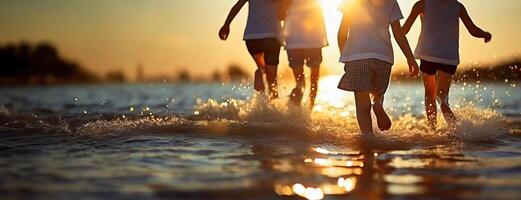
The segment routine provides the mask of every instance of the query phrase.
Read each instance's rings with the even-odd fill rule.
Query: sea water
[[[438,121],[440,129],[432,132],[426,125],[424,114],[423,88],[420,84],[406,83],[392,83],[386,96],[385,106],[392,118],[393,128],[386,132],[375,131],[375,139],[371,142],[364,141],[358,131],[352,94],[335,89],[338,77],[325,77],[321,82],[316,105],[312,111],[287,103],[287,96],[271,102],[265,96],[254,94],[250,85],[239,84],[131,84],[0,88],[0,199],[300,199],[404,199],[519,199],[521,194],[521,90],[515,83],[455,83],[452,88],[450,101],[459,120],[455,127],[448,127],[440,115]],[[291,87],[280,87],[282,95],[290,92]]]

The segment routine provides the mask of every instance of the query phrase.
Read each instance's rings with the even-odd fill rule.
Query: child
[[[403,27],[405,33],[409,32],[417,16],[421,15],[422,26],[420,38],[415,53],[416,58],[421,59],[421,68],[425,91],[425,104],[428,121],[431,128],[436,129],[436,120],[437,110],[436,99],[437,99],[444,117],[449,124],[453,125],[456,119],[449,105],[448,97],[452,78],[456,71],[457,66],[460,62],[459,55],[459,20],[460,18],[473,37],[483,38],[488,43],[491,39],[491,34],[482,30],[475,25],[469,16],[464,6],[456,0],[420,0],[415,4],[409,17]]]
[[[293,103],[300,105],[305,87],[304,64],[311,68],[311,72],[310,81],[311,85],[308,104],[310,109],[314,106],[315,99],[318,91],[317,91],[319,76],[319,68],[322,61],[322,48],[328,46],[327,38],[323,14],[319,0],[286,0],[285,4],[289,5],[287,15],[285,19],[283,35],[285,40],[285,47],[287,51],[289,64],[293,71],[296,82],[296,86],[291,93],[290,98]]]
[[[259,92],[264,92],[265,87],[263,77],[263,73],[266,73],[266,77],[268,85],[270,98],[273,99],[278,98],[277,83],[277,66],[279,63],[279,56],[281,44],[278,39],[280,37],[281,23],[279,18],[280,0],[238,0],[229,13],[228,17],[219,32],[219,36],[222,40],[226,40],[229,34],[230,30],[229,26],[235,17],[247,1],[249,4],[249,12],[244,37],[247,48],[254,60],[257,66],[254,78],[254,89]]]
[[[383,131],[391,129],[391,121],[383,107],[384,95],[388,87],[392,67],[394,60],[393,50],[389,30],[389,25],[392,29],[394,37],[407,59],[411,75],[416,76],[418,73],[418,66],[410,48],[409,44],[401,28],[399,20],[403,18],[398,4],[396,0],[353,0],[348,4],[344,4],[340,6],[339,10],[343,13],[343,17],[338,34],[338,43],[341,54],[340,61],[345,63],[345,72],[337,88],[348,91],[353,91],[355,95],[356,113],[359,126],[364,137],[372,138],[373,134],[371,114],[371,107],[376,116],[379,129]],[[372,106],[370,95],[373,96]]]

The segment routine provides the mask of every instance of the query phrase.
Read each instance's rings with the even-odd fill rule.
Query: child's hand
[[[484,32],[484,38],[483,36],[485,43],[487,43],[491,41],[492,37],[491,33],[488,32]]]
[[[408,59],[408,63],[409,67],[410,76],[415,77],[417,77],[419,74],[419,68],[417,63],[415,59],[414,58],[412,59]]]
[[[229,26],[224,25],[220,30],[219,33],[219,38],[222,40],[226,40],[228,38],[230,30]]]

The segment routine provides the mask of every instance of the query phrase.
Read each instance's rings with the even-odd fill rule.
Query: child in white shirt
[[[281,30],[280,9],[281,0],[238,0],[231,10],[224,24],[219,32],[219,36],[222,40],[226,40],[230,31],[230,24],[238,13],[247,2],[249,3],[249,12],[244,37],[248,51],[254,60],[257,66],[254,79],[254,88],[259,92],[264,92],[265,86],[263,78],[263,73],[265,73],[271,99],[278,98],[277,83],[277,67],[279,63],[279,57],[281,45],[279,41]]]
[[[464,6],[456,0],[420,0],[415,4],[409,17],[403,27],[405,33],[408,33],[417,17],[421,14],[422,28],[420,38],[415,53],[416,58],[421,59],[421,69],[425,90],[425,104],[428,121],[431,128],[436,129],[436,122],[437,110],[436,99],[437,99],[444,117],[449,124],[453,125],[456,119],[449,105],[448,97],[452,78],[456,71],[457,66],[460,62],[459,53],[459,20],[460,18],[473,37],[484,38],[485,42],[490,42],[492,35],[480,29],[473,23]]]
[[[409,44],[402,30],[399,20],[403,18],[398,4],[396,0],[350,0],[342,4],[339,9],[343,14],[343,16],[338,35],[338,43],[341,54],[340,62],[345,63],[345,72],[338,86],[341,89],[354,92],[355,96],[356,110],[357,119],[363,136],[368,137],[372,137],[373,132],[371,114],[371,107],[377,118],[377,123],[380,130],[384,131],[391,128],[391,121],[383,107],[384,95],[388,87],[391,72],[391,68],[394,62],[394,58],[389,27],[391,27],[393,32],[394,37],[407,58],[410,73],[415,76],[418,74],[418,66],[410,48]],[[372,105],[370,95],[373,95]]]
[[[310,109],[314,106],[315,99],[318,91],[319,71],[322,60],[322,48],[328,46],[327,36],[321,4],[318,0],[285,0],[285,4],[289,5],[284,23],[283,33],[285,44],[285,49],[287,50],[289,65],[292,69],[296,82],[296,86],[291,93],[290,98],[293,103],[300,105],[305,87],[304,64],[311,68],[310,81],[311,85],[308,104]]]

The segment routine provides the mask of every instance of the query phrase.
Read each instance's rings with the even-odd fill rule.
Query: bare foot
[[[300,105],[301,101],[302,101],[303,95],[302,89],[298,88],[294,88],[291,93],[289,97],[290,97],[290,101],[296,105]]]
[[[434,132],[438,130],[437,123],[435,122],[430,122],[429,120],[428,124],[429,126],[429,130]]]
[[[442,113],[447,123],[451,128],[455,128],[457,120],[457,119],[451,109],[447,104],[441,104],[440,107],[442,111]]]
[[[371,133],[362,133],[361,138],[360,136],[361,147],[365,149],[365,148],[369,148],[375,144],[376,142],[376,137]]]
[[[309,111],[312,111],[315,105],[315,103],[313,102],[308,102],[308,107]]]
[[[263,74],[262,70],[258,69],[255,71],[254,82],[254,89],[259,92],[263,92],[265,89],[264,81],[263,78]]]
[[[380,130],[382,131],[386,131],[390,129],[392,125],[392,123],[389,117],[385,111],[382,104],[380,103],[374,103],[372,107],[377,119],[377,123]]]

